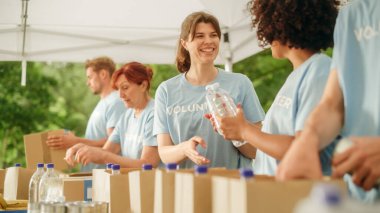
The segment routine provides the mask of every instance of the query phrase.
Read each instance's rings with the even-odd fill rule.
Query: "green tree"
[[[50,77],[43,75],[41,71],[35,67],[33,63],[28,63],[27,69],[28,71],[27,80],[28,84],[24,87],[20,85],[21,68],[21,64],[14,62],[0,62],[0,157],[0,168],[11,165],[16,162],[21,163],[25,165],[25,158],[23,142],[23,135],[33,132],[40,131],[47,129],[56,118],[56,113],[49,111],[49,109],[55,101],[54,89],[57,85],[57,81]]]
[[[150,66],[153,70],[153,76],[150,94],[151,92],[152,97],[154,97],[156,90],[161,82],[162,82],[175,76],[179,74],[179,73],[174,65],[147,65]]]
[[[80,63],[54,63],[50,64],[42,63],[36,63],[40,70],[47,76],[54,78],[59,83],[55,89],[55,95],[56,99],[55,103],[51,106],[50,110],[57,114],[57,118],[52,126],[56,128],[62,128],[70,130],[80,137],[84,136],[86,125],[92,111],[99,100],[99,96],[92,94],[86,85],[87,78],[84,65]]]
[[[255,55],[241,61],[235,64],[233,68],[234,72],[240,73],[244,74],[250,78],[253,83],[256,92],[259,98],[261,103],[264,110],[267,111],[271,105],[277,93],[281,87],[292,70],[292,65],[288,60],[278,59],[274,59],[271,55],[270,49],[267,49]]]

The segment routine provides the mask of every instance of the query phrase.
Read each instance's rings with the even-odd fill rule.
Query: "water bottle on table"
[[[120,173],[120,165],[118,164],[113,164],[112,167],[112,175],[119,175]]]
[[[177,170],[178,170],[178,164],[176,163],[167,163],[166,166],[166,170],[167,172],[171,172]]]
[[[40,181],[44,173],[44,164],[42,163],[38,163],[37,165],[37,169],[32,176],[30,181],[29,186],[28,212],[31,213],[38,213],[39,211],[39,187]]]
[[[252,169],[247,168],[244,168],[240,169],[240,175],[241,179],[246,181],[251,180],[254,178],[254,173]]]
[[[152,164],[143,164],[142,166],[142,170],[145,171],[149,171],[153,169],[153,168]]]
[[[208,173],[208,166],[204,165],[195,165],[194,168],[194,172],[196,176],[205,175]]]
[[[65,200],[64,196],[63,195],[63,182],[59,175],[54,169],[54,164],[50,163],[48,164],[47,165],[47,170],[43,175],[41,178],[39,186],[39,201],[50,202],[50,201],[55,202],[61,202]]]

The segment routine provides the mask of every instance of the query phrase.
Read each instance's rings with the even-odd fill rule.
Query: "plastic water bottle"
[[[112,167],[112,175],[119,175],[120,173],[120,165],[118,164],[113,164]]]
[[[112,171],[112,168],[113,164],[111,163],[107,163],[106,166],[106,170]]]
[[[241,179],[246,180],[248,180],[253,179],[254,175],[254,173],[252,169],[245,168],[241,168],[243,169],[240,169],[240,175]]]
[[[41,178],[39,186],[39,201],[50,202],[50,201],[55,202],[60,202],[64,201],[63,190],[63,182],[60,178],[57,172],[55,172],[54,168],[54,164],[50,163],[48,164],[47,165],[47,170],[43,175]]]
[[[31,213],[38,213],[39,211],[39,186],[42,175],[43,177],[44,171],[44,164],[42,163],[38,163],[37,165],[37,169],[32,176],[29,185],[29,191],[28,208],[28,212]]]
[[[153,168],[152,164],[143,164],[142,166],[142,170],[145,171],[152,170]]]
[[[178,164],[176,163],[167,163],[166,166],[166,170],[167,172],[171,172],[177,170],[178,170]]]
[[[345,212],[344,209],[339,188],[337,186],[330,184],[316,184],[313,186],[310,196],[298,202],[294,209],[294,213],[306,213],[304,212],[313,213],[341,213]]]
[[[208,170],[208,166],[204,165],[195,165],[194,168],[195,175],[200,176],[198,175],[203,175],[207,174]]]
[[[380,203],[369,204],[360,202],[351,198],[342,196],[341,191],[336,185],[324,183],[318,183],[313,186],[309,197],[299,201],[295,206],[294,213],[378,213],[380,209]]]
[[[237,108],[234,102],[230,96],[225,90],[221,89],[219,83],[213,83],[215,84],[207,85],[206,88],[206,100],[209,110],[213,117],[219,116],[220,117],[236,116],[237,112]],[[245,144],[247,142],[236,141],[232,140],[232,142],[235,147],[239,147]],[[220,130],[220,124],[215,118],[215,123],[217,128],[218,134],[223,135]]]

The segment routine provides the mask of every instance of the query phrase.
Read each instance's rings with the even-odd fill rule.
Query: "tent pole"
[[[25,57],[25,50],[26,36],[26,32],[28,13],[28,1],[30,0],[22,0],[22,29],[23,33],[22,50],[22,54],[21,54],[23,59],[22,60],[22,72],[21,81],[21,85],[24,86],[26,85],[26,68],[27,63]]]
[[[225,70],[228,72],[232,72],[232,65],[233,67],[232,58],[233,57],[232,53],[229,38],[229,34],[230,33],[226,32],[224,33],[223,34],[223,39],[224,47],[224,52],[225,66]]]

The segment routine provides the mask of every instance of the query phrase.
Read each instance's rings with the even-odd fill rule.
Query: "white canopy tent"
[[[184,18],[192,12],[202,10],[215,15],[219,20],[223,33],[228,35],[229,41],[221,43],[221,50],[216,63],[221,64],[226,64],[226,69],[230,71],[232,63],[243,59],[259,51],[255,34],[250,25],[250,15],[246,8],[247,0],[96,0],[0,0],[0,61],[23,61],[25,75],[26,61],[40,61],[83,62],[87,59],[102,55],[109,56],[119,63],[123,63],[134,60],[144,63],[161,64],[172,64],[175,59],[177,41],[180,31],[180,26]]]

